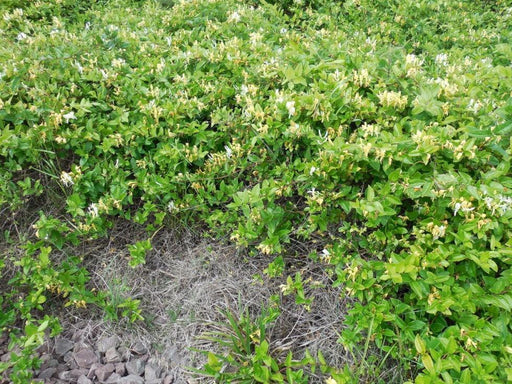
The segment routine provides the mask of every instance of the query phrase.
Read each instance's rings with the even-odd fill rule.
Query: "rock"
[[[93,382],[88,378],[84,375],[83,375],[79,377],[77,381],[77,384],[93,384]]]
[[[40,359],[42,363],[41,364],[41,371],[42,371],[48,368],[53,368],[58,366],[58,360],[51,358],[51,355],[42,355]]]
[[[73,353],[73,355],[74,359],[79,367],[84,368],[90,368],[93,364],[98,362],[99,360],[97,355],[90,349],[83,349]]]
[[[75,343],[73,348],[73,352],[79,352],[80,350],[87,349],[93,350],[93,347],[89,344],[87,342],[81,341],[79,341]]]
[[[114,349],[118,347],[120,343],[120,339],[117,336],[113,335],[115,336],[105,337],[101,338],[96,344],[96,347],[98,351],[102,353],[106,353],[109,349]]]
[[[70,369],[75,369],[79,367],[75,360],[74,356],[74,352],[69,351],[64,355],[63,360],[66,364],[66,366]]]
[[[112,347],[107,350],[105,354],[105,358],[104,359],[105,363],[117,363],[121,362],[121,356],[117,350],[116,351],[115,347]]]
[[[37,377],[39,379],[45,380],[51,378],[57,371],[58,370],[54,367],[50,367],[41,371]]]
[[[115,368],[114,364],[110,363],[103,366],[98,367],[95,371],[95,374],[98,380],[102,382],[107,380],[111,375],[114,372]]]
[[[119,384],[144,384],[144,379],[139,376],[130,374],[130,375],[127,376],[120,379]]]
[[[68,352],[73,349],[74,345],[75,344],[71,341],[67,339],[61,337],[57,337],[55,340],[54,349],[55,354],[59,356],[63,356]]]
[[[38,354],[42,355],[46,354],[50,354],[52,351],[52,346],[50,340],[48,340],[41,345],[35,350]]]
[[[158,379],[147,380],[145,379],[144,383],[147,384],[162,384],[162,379],[156,378]]]
[[[141,343],[143,342],[138,341],[131,346],[131,349],[135,354],[142,355],[146,354],[148,351],[146,347]]]
[[[62,371],[58,373],[58,378],[61,380],[67,381],[71,381],[71,377],[69,371]]]
[[[67,365],[63,364],[59,364],[55,367],[57,368],[57,372],[59,372],[66,371],[70,369]]]
[[[10,354],[9,352],[4,354],[3,354],[0,359],[1,362],[8,362],[10,359]]]
[[[117,384],[121,383],[122,378],[121,377],[121,376],[116,373],[112,373],[110,377],[109,377],[107,381],[105,381],[105,384]]]
[[[135,375],[139,376],[143,374],[144,372],[145,364],[142,360],[138,359],[137,359],[130,361],[125,364],[126,369],[129,375]]]
[[[92,364],[87,375],[85,376],[90,379],[94,379],[96,376],[94,371],[103,365],[99,363],[95,363],[93,364]]]
[[[124,346],[122,346],[117,349],[119,353],[121,356],[122,361],[128,361],[131,357],[132,355],[130,349]]]
[[[158,367],[152,364],[146,364],[144,373],[144,377],[146,381],[151,380],[155,380],[159,378],[161,373],[161,369]]]
[[[124,376],[126,373],[126,368],[124,363],[116,363],[115,366],[115,372],[121,376]]]
[[[166,376],[163,380],[162,384],[172,384],[174,381],[173,377],[171,375],[167,375],[169,376]]]
[[[84,376],[88,374],[88,369],[73,369],[69,371],[69,377],[75,381],[81,376],[84,375]]]

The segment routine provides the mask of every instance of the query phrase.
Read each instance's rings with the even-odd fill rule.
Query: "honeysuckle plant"
[[[252,251],[269,254],[269,261],[286,253],[292,240],[308,243],[319,262],[355,300],[340,339],[349,349],[367,339],[415,373],[416,383],[499,383],[512,380],[510,312],[512,181],[510,170],[512,119],[512,67],[511,24],[512,10],[506,2],[404,1],[291,2],[270,4],[263,1],[197,0],[164,3],[123,0],[107,2],[25,2],[11,0],[1,5],[0,34],[0,203],[2,212],[17,212],[31,197],[52,189],[63,202],[65,220],[43,213],[35,225],[38,245],[59,248],[107,233],[113,218],[120,217],[148,226],[148,239],[129,246],[133,267],[143,263],[145,254],[151,251],[150,235],[171,219],[203,221],[216,234]],[[287,279],[302,288],[301,275]],[[273,274],[287,274],[286,268],[271,268]]]

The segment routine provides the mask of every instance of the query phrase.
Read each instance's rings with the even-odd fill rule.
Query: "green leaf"
[[[417,334],[414,341],[415,346],[417,353],[423,355],[426,351],[426,347],[425,343],[419,334]]]

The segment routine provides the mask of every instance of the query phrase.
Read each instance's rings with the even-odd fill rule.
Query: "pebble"
[[[126,369],[129,375],[136,375],[141,376],[144,372],[145,367],[145,363],[141,360],[139,359],[135,359],[125,364]]]
[[[127,376],[120,379],[119,384],[144,384],[144,379],[139,376],[130,374],[130,375]]]
[[[146,347],[139,341],[138,341],[131,346],[131,349],[135,354],[142,355],[146,354],[148,351]]]
[[[98,379],[98,380],[102,382],[107,380],[111,375],[114,372],[115,368],[114,364],[109,363],[109,364],[104,365],[99,367],[95,370],[95,374]]]
[[[145,367],[144,373],[144,377],[146,381],[154,380],[159,379],[161,373],[161,369],[151,364],[147,364]]]
[[[115,347],[111,347],[106,351],[104,360],[106,364],[107,363],[117,363],[121,362],[121,356]]]
[[[93,384],[93,382],[88,378],[84,375],[83,375],[79,377],[77,381],[77,384]]]
[[[99,360],[97,356],[92,349],[82,349],[77,352],[74,352],[73,357],[79,367],[84,368],[90,368],[93,363],[97,363]]]
[[[114,350],[119,346],[121,341],[120,341],[119,337],[115,336],[105,337],[101,338],[96,344],[96,348],[99,352],[104,353],[105,353],[109,350],[114,349]]]
[[[64,338],[58,337],[55,340],[54,350],[56,355],[61,356],[63,356],[68,352],[73,349],[74,345],[74,343],[70,340]]]
[[[39,379],[43,379],[43,380],[51,378],[56,372],[57,374],[57,368],[53,367],[49,367],[51,368],[47,368],[41,371],[37,377]]]
[[[124,376],[126,373],[126,368],[124,363],[119,363],[115,364],[115,372],[121,376]]]
[[[101,337],[96,343],[90,344],[75,335],[69,338],[59,337],[38,349],[38,354],[41,361],[40,369],[34,372],[34,383],[49,384],[171,384],[176,383],[173,377],[163,372],[157,360],[150,357],[148,349],[140,342],[124,345],[118,336]],[[9,361],[11,353],[7,351],[5,345],[0,343],[0,356],[3,361]]]

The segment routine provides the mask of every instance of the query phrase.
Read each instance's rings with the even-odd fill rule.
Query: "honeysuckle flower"
[[[440,54],[436,55],[435,60],[436,63],[439,64],[443,65],[447,65],[447,54],[441,53],[443,54]]]
[[[295,101],[289,101],[286,103],[286,107],[288,111],[289,115],[289,117],[294,116],[296,112],[295,105]]]
[[[125,63],[125,60],[123,58],[119,58],[117,59],[113,59],[112,62],[112,66],[118,68],[122,67]]]
[[[383,91],[376,95],[379,99],[380,104],[386,107],[390,107],[395,108],[400,110],[404,109],[407,105],[407,96],[401,94],[401,91],[397,92],[393,91]]]
[[[75,61],[75,66],[76,66],[79,73],[82,74],[83,72],[83,68],[79,62],[77,61]]]
[[[66,121],[66,123],[69,123],[69,120],[75,120],[76,118],[76,117],[73,111],[70,112],[62,116]]]
[[[236,12],[231,13],[228,17],[227,21],[230,22],[238,23],[241,19],[241,17],[239,13],[235,11]]]
[[[63,183],[65,186],[69,186],[74,184],[74,181],[70,173],[64,172],[64,170],[61,174],[60,178]]]
[[[434,226],[432,229],[432,233],[434,240],[445,236],[446,230],[446,226],[442,225],[440,226]]]
[[[480,110],[483,105],[479,100],[470,99],[470,100],[467,107],[468,110],[474,113],[476,113]]]
[[[88,213],[93,217],[98,217],[99,213],[99,210],[97,204],[93,203],[89,205],[88,209]]]
[[[226,156],[228,159],[231,158],[232,154],[232,151],[230,147],[226,145],[225,147],[224,145],[224,147],[226,151]]]

